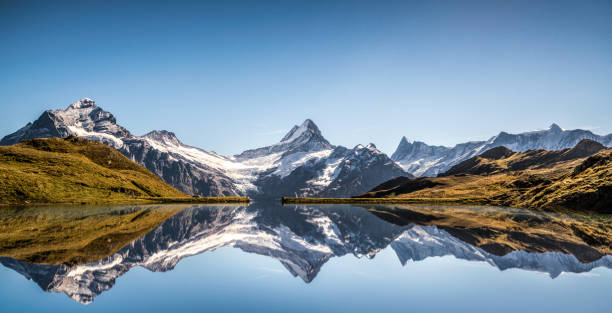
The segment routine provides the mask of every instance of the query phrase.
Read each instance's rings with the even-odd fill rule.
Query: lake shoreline
[[[247,197],[185,197],[183,198],[148,198],[126,199],[120,199],[93,201],[88,200],[84,201],[47,202],[26,202],[0,203],[0,207],[15,206],[34,206],[57,205],[119,205],[142,204],[172,204],[174,203],[179,204],[183,203],[200,204],[247,204],[251,202],[251,199]]]
[[[284,204],[453,204],[476,205],[490,205],[497,204],[493,201],[488,199],[468,198],[326,198],[304,197],[283,197],[280,201]]]

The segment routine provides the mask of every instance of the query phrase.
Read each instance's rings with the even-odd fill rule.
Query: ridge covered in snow
[[[188,194],[204,196],[227,196],[244,195],[254,197],[306,196],[325,196],[344,197],[365,193],[379,184],[399,176],[435,176],[461,162],[495,147],[504,146],[518,152],[534,149],[559,150],[575,146],[581,140],[590,139],[608,146],[612,146],[612,135],[600,136],[585,130],[565,130],[553,123],[548,129],[516,134],[502,132],[486,141],[473,141],[459,144],[453,147],[431,146],[419,141],[410,141],[403,136],[396,150],[390,158],[376,148],[374,144],[358,145],[351,149],[333,145],[324,138],[321,131],[312,120],[306,119],[301,125],[296,125],[278,142],[269,146],[247,150],[235,156],[224,156],[182,143],[173,132],[162,130],[154,130],[142,136],[133,135],[125,128],[119,125],[112,114],[100,108],[92,99],[84,98],[70,105],[64,110],[46,111],[36,120],[2,139],[0,145],[9,145],[33,138],[79,136],[99,141],[118,150],[131,159],[145,167],[176,188]]]

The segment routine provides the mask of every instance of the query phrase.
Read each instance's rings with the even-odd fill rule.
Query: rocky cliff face
[[[289,167],[291,171],[276,170],[265,173],[259,177],[256,183],[260,187],[263,194],[275,196],[326,196],[330,197],[343,196],[348,196],[361,193],[365,190],[394,177],[409,175],[405,172],[387,156],[371,144],[366,146],[358,145],[351,150],[341,146],[330,149],[303,155],[298,159],[289,154],[285,158],[280,160],[280,168]]]
[[[187,194],[206,196],[227,196],[244,195],[248,189],[254,188],[247,179],[242,179],[230,166],[234,163],[229,159],[207,151],[185,145],[172,133],[167,131],[153,131],[141,137],[134,137],[122,139],[124,144],[119,150],[125,155],[145,167],[171,185]]]

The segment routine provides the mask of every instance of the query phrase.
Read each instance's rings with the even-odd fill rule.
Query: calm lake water
[[[575,230],[578,223],[607,225],[610,217],[548,214],[502,208],[421,206],[401,207],[361,207],[342,205],[316,206],[281,206],[274,203],[254,203],[248,206],[148,206],[0,209],[4,242],[0,255],[0,306],[2,312],[165,312],[192,311],[217,312],[612,312],[609,294],[612,289],[612,257],[602,252],[610,247]],[[564,234],[564,224],[573,225],[577,237]],[[491,225],[474,225],[475,216]],[[138,227],[140,232],[130,233],[130,228]]]

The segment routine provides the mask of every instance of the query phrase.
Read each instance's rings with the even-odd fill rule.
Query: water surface
[[[4,209],[0,214],[3,244],[0,250],[0,303],[5,312],[103,312],[146,311],[151,312],[182,311],[329,312],[343,311],[364,312],[382,311],[393,312],[543,312],[606,312],[612,309],[607,296],[612,287],[612,260],[607,234],[610,216],[531,212],[506,208],[430,206],[363,207],[343,205],[315,206],[280,206],[274,203],[254,203],[248,206],[159,206],[81,207]]]

